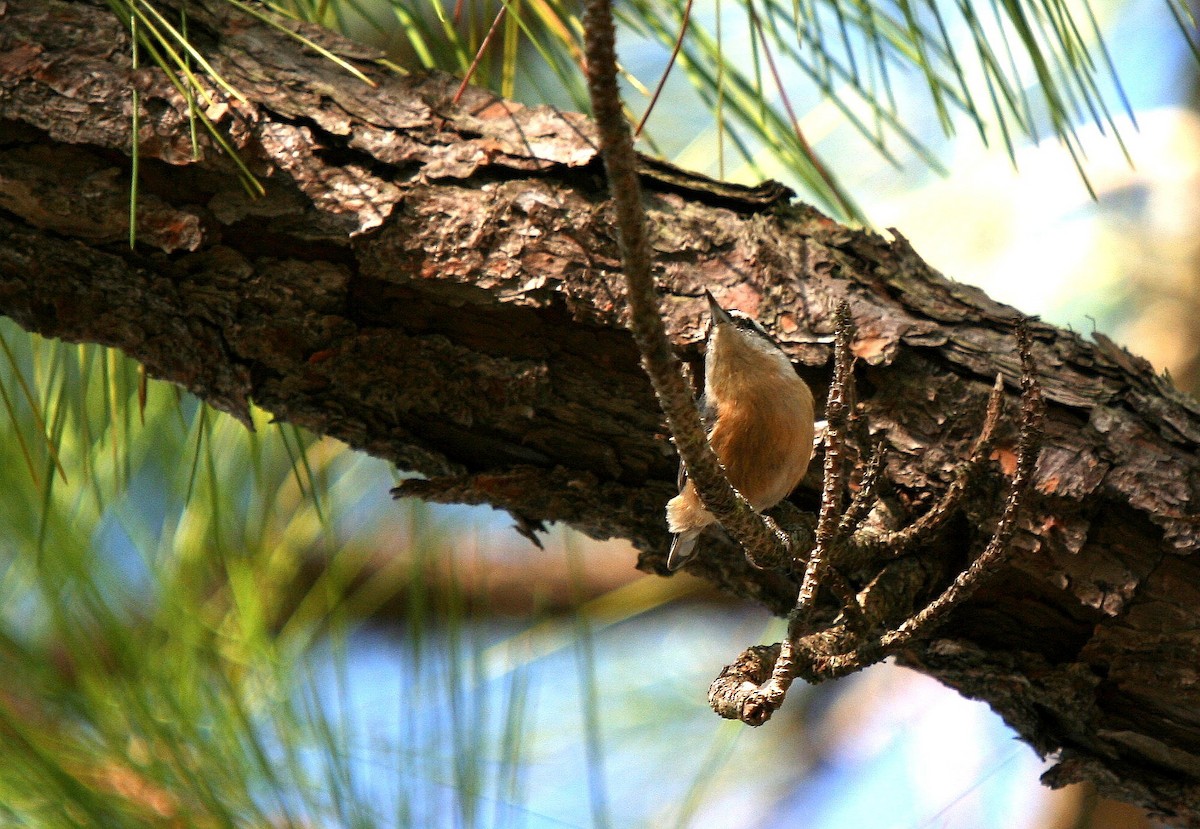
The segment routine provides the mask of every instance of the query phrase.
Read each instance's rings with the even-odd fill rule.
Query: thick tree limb
[[[41,334],[112,344],[225,410],[244,415],[248,403],[429,476],[408,491],[433,500],[491,503],[531,520],[564,520],[594,535],[633,538],[645,569],[662,569],[667,540],[662,510],[674,487],[675,458],[629,334],[612,222],[589,123],[580,116],[508,103],[474,90],[449,107],[457,82],[440,76],[397,79],[374,68],[369,50],[328,41],[380,84],[373,90],[271,30],[216,4],[192,0],[189,25],[212,63],[249,98],[211,111],[263,180],[267,196],[247,199],[232,164],[205,143],[193,162],[184,102],[156,69],[131,70],[126,36],[102,3],[0,0],[0,311]],[[1049,408],[1035,485],[1006,570],[954,613],[935,641],[905,650],[903,660],[992,705],[1041,753],[1059,753],[1051,784],[1090,779],[1105,793],[1150,807],[1180,825],[1200,826],[1200,561],[1197,557],[1200,407],[1112,342],[1034,325],[1035,351]],[[833,309],[844,298],[855,308],[861,411],[888,449],[881,489],[902,518],[936,500],[970,450],[996,373],[1013,389],[1020,372],[1010,345],[1013,311],[931,271],[905,242],[839,226],[772,187],[745,190],[650,164],[641,171],[668,326],[685,359],[696,359],[705,287],[720,291],[777,333],[818,393],[827,384]],[[989,536],[1005,482],[994,475],[932,546],[889,566],[864,595],[864,608],[901,617],[913,609],[888,606],[898,596],[933,597],[961,570],[972,544]],[[789,578],[751,569],[740,554],[718,545],[701,553],[695,569],[726,589],[786,613],[798,588]],[[126,246],[130,83],[140,89],[142,169],[139,248]],[[1002,428],[994,438],[999,464],[1012,463],[1015,434]],[[794,498],[806,510],[816,504],[815,473]]]

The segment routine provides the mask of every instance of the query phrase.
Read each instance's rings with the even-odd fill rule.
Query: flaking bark
[[[662,507],[674,491],[676,459],[630,338],[614,233],[591,126],[582,116],[513,104],[474,89],[450,107],[457,81],[443,76],[393,77],[372,64],[373,52],[311,31],[379,83],[372,89],[278,33],[217,3],[192,0],[189,26],[208,59],[246,97],[208,110],[267,187],[265,198],[247,198],[232,164],[201,134],[200,159],[193,161],[185,102],[156,68],[131,70],[126,33],[101,2],[0,0],[0,312],[45,335],[114,345],[224,410],[244,417],[250,399],[275,415],[425,474],[407,490],[430,500],[495,504],[527,521],[562,520],[598,537],[625,536],[639,545],[642,569],[662,571],[667,542]],[[954,614],[935,641],[907,650],[904,661],[993,706],[1038,751],[1060,756],[1048,782],[1094,781],[1105,794],[1142,804],[1181,826],[1200,826],[1200,563],[1197,557],[1200,407],[1111,341],[1033,324],[1034,350],[1049,408],[1032,498],[1007,569]],[[996,372],[1014,389],[1020,372],[1011,331],[1016,312],[930,270],[903,240],[841,227],[773,186],[738,188],[648,163],[642,175],[665,317],[683,358],[697,361],[706,289],[759,319],[779,337],[820,399],[827,384],[834,308],[848,298],[856,319],[860,412],[890,448],[881,490],[902,519],[934,501],[970,450]],[[1006,482],[995,471],[936,545],[887,569],[866,599],[884,608],[898,596],[936,596],[990,533]],[[798,586],[776,573],[754,570],[718,539],[693,568],[726,590],[786,613]],[[126,246],[131,85],[141,92],[139,246]],[[816,506],[819,462],[792,500],[807,510]],[[1015,430],[996,435],[998,465],[1011,464]]]

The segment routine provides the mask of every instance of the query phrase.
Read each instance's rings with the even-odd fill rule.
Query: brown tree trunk
[[[642,569],[661,572],[666,548],[663,507],[674,488],[676,459],[624,323],[623,287],[591,125],[582,116],[507,102],[473,89],[452,106],[456,80],[442,76],[395,77],[374,64],[370,51],[308,30],[377,82],[373,89],[297,43],[214,0],[191,0],[190,28],[205,57],[247,100],[198,101],[266,187],[262,198],[248,197],[234,164],[201,129],[194,159],[186,101],[158,68],[132,70],[127,33],[102,2],[0,0],[0,311],[40,334],[118,346],[153,373],[244,419],[248,403],[427,476],[406,489],[421,498],[503,506],[527,526],[562,520],[597,537],[624,536],[640,546]],[[1035,350],[1050,408],[1033,498],[1009,566],[904,661],[991,705],[1040,752],[1059,756],[1047,782],[1093,781],[1102,793],[1146,806],[1180,826],[1200,826],[1200,562],[1197,556],[1200,407],[1112,342],[1034,324]],[[749,190],[647,163],[644,178],[669,325],[684,356],[699,359],[704,287],[773,329],[821,397],[827,378],[832,309],[848,298],[856,321],[860,403],[871,430],[890,444],[888,506],[903,517],[918,513],[948,484],[978,429],[986,393],[998,371],[1013,389],[1019,368],[1011,330],[1019,313],[930,270],[903,240],[840,226],[771,185]],[[943,586],[987,537],[1005,487],[996,470],[947,533],[913,560],[895,565],[916,601]],[[694,568],[726,590],[786,612],[797,589],[789,576],[752,570],[738,553],[716,540]],[[138,245],[127,246],[132,91],[140,92]],[[816,504],[817,481],[810,477],[793,498],[805,509]],[[1000,467],[1011,460],[1012,428],[1001,440]]]

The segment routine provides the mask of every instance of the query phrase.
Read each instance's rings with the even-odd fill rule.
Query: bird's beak
[[[709,305],[710,311],[714,324],[732,324],[733,320],[727,311],[721,307],[711,293],[706,290],[705,294]]]

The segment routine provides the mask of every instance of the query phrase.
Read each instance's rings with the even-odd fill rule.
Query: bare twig
[[[706,438],[692,393],[683,377],[679,361],[673,354],[659,310],[658,295],[654,284],[646,215],[642,202],[637,160],[629,126],[622,112],[618,88],[614,25],[610,0],[588,0],[584,23],[589,90],[616,215],[616,226],[629,294],[630,328],[642,356],[643,367],[651,381],[682,460],[704,506],[752,557],[775,561],[790,554],[791,538],[770,519],[759,515],[729,483]]]
[[[648,119],[653,111],[659,99],[671,72],[675,64],[685,36],[689,27],[693,0],[687,0],[686,4],[681,16],[681,24],[671,55],[647,106],[634,132],[635,137],[640,136]]]
[[[843,453],[845,430],[848,418],[847,387],[851,381],[853,356],[849,349],[852,327],[848,303],[842,302],[837,309],[836,318],[833,379],[830,388],[826,408],[827,429],[825,439],[824,474],[822,498],[816,531],[816,545],[807,562],[793,615],[803,622],[812,610],[824,567],[832,546],[838,526],[838,514],[841,510],[845,466]]]
[[[893,532],[882,532],[863,530],[855,533],[848,542],[847,560],[861,562],[884,555],[896,557],[910,552],[917,543],[929,538],[952,516],[969,490],[969,486],[989,457],[994,439],[994,433],[1003,409],[1003,378],[998,376],[989,397],[984,422],[968,460],[959,466],[954,480],[936,504],[909,526]]]
[[[819,680],[840,677],[867,666],[927,635],[946,618],[951,610],[971,596],[989,575],[995,573],[1007,556],[1017,525],[1017,519],[1033,476],[1041,442],[1044,405],[1031,354],[1029,329],[1021,321],[1017,331],[1022,367],[1022,415],[1016,472],[1010,486],[1003,513],[986,548],[940,595],[894,630],[845,654],[813,657],[812,670],[807,675]]]
[[[508,7],[502,4],[492,24],[481,43],[451,102],[453,104],[457,104],[474,76],[479,64],[500,24],[504,20]]]
[[[816,543],[806,563],[796,604],[789,616],[788,630],[769,680],[750,694],[742,709],[743,720],[752,726],[765,722],[782,703],[796,675],[797,643],[810,632],[810,621],[820,586],[829,571],[828,560],[835,543],[844,484],[845,463],[843,455],[845,431],[848,420],[848,400],[854,396],[851,390],[853,357],[850,346],[853,327],[848,304],[842,301],[837,310],[834,355],[834,370],[827,401],[823,491],[816,531]],[[839,598],[847,608],[858,608],[849,586],[843,586]]]
[[[930,513],[904,530],[880,536],[902,546],[901,551],[885,547],[873,538],[869,544],[858,543],[858,524],[866,517],[882,464],[882,446],[876,448],[863,476],[863,485],[846,515],[838,521],[844,467],[839,455],[846,425],[845,401],[853,396],[848,313],[840,309],[834,376],[829,395],[827,445],[823,494],[815,548],[806,565],[804,583],[789,622],[787,638],[776,646],[746,653],[713,683],[709,700],[722,716],[735,717],[751,725],[763,724],[778,709],[796,676],[815,682],[842,676],[870,665],[926,636],[1000,567],[1009,551],[1017,520],[1032,479],[1040,445],[1043,405],[1032,354],[1030,331],[1022,321],[1016,328],[1022,371],[1022,404],[1017,469],[994,533],[982,553],[937,597],[894,628],[867,638],[865,618],[851,589],[835,568],[840,556],[876,550],[886,560],[928,539],[958,506],[964,492],[981,470],[990,450],[1003,405],[1003,383],[999,377],[990,394],[985,419],[969,459],[962,466],[950,488]],[[809,624],[818,589],[823,583],[835,593],[845,609],[846,622],[814,633]],[[775,655],[769,674],[763,660]]]
[[[927,634],[997,569],[1007,553],[1040,446],[1041,400],[1032,358],[1030,334],[1023,323],[1017,331],[1022,367],[1023,404],[1017,468],[1003,513],[986,548],[938,597],[893,629],[862,642],[867,626],[853,588],[834,567],[837,555],[881,553],[894,559],[935,533],[959,505],[967,488],[985,463],[1002,408],[1003,386],[999,378],[990,395],[984,423],[971,455],[936,506],[905,530],[871,536],[857,528],[868,514],[882,465],[882,446],[875,450],[862,479],[863,485],[844,517],[842,511],[846,469],[845,447],[854,394],[850,343],[854,327],[845,301],[837,310],[833,376],[828,399],[823,491],[815,529],[815,543],[806,560],[792,550],[791,538],[768,518],[757,514],[729,483],[705,436],[691,391],[670,346],[658,307],[647,226],[630,127],[623,115],[618,91],[614,28],[610,0],[589,0],[585,20],[589,87],[616,214],[616,225],[629,293],[630,327],[684,464],[703,504],[742,545],[751,560],[804,562],[803,575],[785,640],[777,646],[751,648],[713,683],[709,699],[718,713],[758,726],[778,709],[797,675],[816,681],[855,671]],[[822,583],[839,597],[847,623],[814,633],[811,622]]]
[[[886,444],[880,440],[875,446],[864,470],[858,490],[853,497],[838,526],[839,535],[854,531],[866,518],[874,505],[876,492],[886,456]]]

